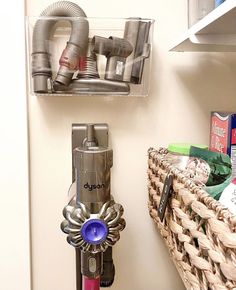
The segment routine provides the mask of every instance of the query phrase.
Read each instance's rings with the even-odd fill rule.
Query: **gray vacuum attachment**
[[[105,55],[107,58],[106,68],[105,79],[115,81],[123,81],[123,77],[126,60],[127,57],[131,54],[133,50],[133,46],[129,42],[128,40],[121,38],[116,37],[112,37],[106,38],[98,36],[94,36],[91,43],[91,51],[97,54]]]
[[[124,38],[128,40],[134,48],[133,52],[127,57],[126,61],[126,65],[124,73],[124,81],[129,82],[136,84],[140,84],[142,80],[142,77],[145,59],[149,57],[150,53],[149,35],[151,23],[150,21],[143,21],[139,18],[130,18],[130,20],[126,22],[124,34]]]
[[[74,73],[78,68],[78,61],[80,56],[85,56],[87,51],[89,27],[88,21],[86,19],[86,15],[80,7],[74,3],[66,1],[59,1],[61,2],[56,2],[51,5],[42,12],[41,16],[45,17],[45,19],[39,19],[36,23],[33,32],[32,66],[32,73],[34,89],[36,93],[48,93],[48,82],[52,75],[48,43],[53,27],[58,20],[54,20],[50,17],[77,17],[70,20],[71,26],[71,35],[66,47],[63,52],[59,61],[60,67],[56,77],[55,82],[68,86]]]

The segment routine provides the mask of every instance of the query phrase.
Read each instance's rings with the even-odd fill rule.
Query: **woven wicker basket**
[[[233,215],[218,202],[211,197],[204,189],[194,183],[190,178],[165,160],[165,156],[168,151],[165,149],[156,150],[151,147],[148,152],[149,162],[148,175],[149,183],[148,187],[149,193],[149,211],[168,247],[171,256],[187,289],[202,290],[207,290],[211,289],[216,290],[236,289],[236,216]],[[168,204],[163,222],[160,221],[157,212],[165,179],[168,173],[172,173],[174,177],[173,188],[173,193]]]

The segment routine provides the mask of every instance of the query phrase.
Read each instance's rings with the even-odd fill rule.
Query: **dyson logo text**
[[[99,189],[105,188],[105,184],[101,183],[103,184],[90,184],[87,182],[84,186],[84,188],[89,190],[90,191],[94,190]]]

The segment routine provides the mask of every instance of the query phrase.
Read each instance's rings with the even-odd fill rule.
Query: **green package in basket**
[[[232,170],[231,160],[229,156],[225,154],[204,149],[199,148],[197,147],[191,146],[190,151],[190,156],[200,158],[206,161],[208,164],[210,168],[210,172],[207,183],[206,184],[206,191],[213,197],[218,200],[219,199],[221,194],[225,187],[229,184],[231,180]]]
[[[179,154],[189,156],[190,154],[190,149],[191,147],[195,147],[203,149],[208,149],[208,146],[201,144],[197,144],[181,143],[170,143],[168,146],[168,151],[170,152]]]

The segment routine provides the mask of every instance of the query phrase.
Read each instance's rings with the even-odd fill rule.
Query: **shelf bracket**
[[[189,39],[192,43],[197,44],[217,45],[223,45],[236,46],[236,34],[193,34],[189,36]]]

